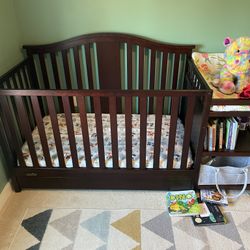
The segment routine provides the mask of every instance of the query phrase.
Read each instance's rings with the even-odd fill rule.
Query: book
[[[224,121],[222,120],[220,120],[218,127],[218,135],[219,133],[218,140],[218,149],[221,150],[223,149],[224,141]]]
[[[208,127],[207,127],[205,132],[204,145],[204,150],[208,150]]]
[[[217,120],[213,120],[212,125],[212,151],[215,151],[216,147],[217,130],[217,124],[218,120],[216,119]]]
[[[208,129],[207,127],[208,133],[207,131],[208,136],[208,140],[207,138],[208,144],[208,151],[213,151],[212,145],[213,143],[213,130],[212,123],[210,120],[208,123]]]
[[[214,203],[215,204],[228,205],[228,201],[226,197],[222,196],[218,191],[210,189],[201,189],[200,192],[200,197],[201,201],[206,202]]]
[[[238,134],[239,127],[238,122],[234,117],[232,117],[228,119],[228,123],[231,123],[230,124],[230,125],[228,124],[228,134],[227,135],[228,139],[226,149],[230,150],[234,150],[235,148],[237,138]]]
[[[202,217],[208,217],[210,214],[210,212],[205,202],[201,202],[203,203],[199,203],[199,204],[201,208],[201,210],[199,216]]]
[[[228,140],[229,134],[229,125],[230,127],[229,121],[227,118],[225,121],[225,149],[227,149]]]
[[[183,191],[173,191],[167,192],[166,197],[167,206],[168,210],[170,216],[190,216],[199,214],[201,210],[200,206],[199,206],[196,194],[194,190],[187,190]]]
[[[232,118],[233,125],[232,138],[232,142],[230,146],[230,150],[234,150],[235,148],[238,135],[239,127],[238,122],[233,116]]]
[[[208,151],[215,151],[216,146],[217,130],[216,132],[217,128],[217,124],[218,120],[216,119],[210,119],[208,122],[207,132],[208,136],[207,134],[208,147]]]
[[[192,217],[193,222],[195,226],[200,226],[213,225],[226,224],[226,220],[224,216],[217,205],[216,204],[206,203],[208,209],[210,213],[209,216],[202,217],[201,215],[196,215]]]

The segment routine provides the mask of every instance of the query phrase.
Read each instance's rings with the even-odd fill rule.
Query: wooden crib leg
[[[22,189],[18,181],[16,176],[12,176],[11,178],[11,182],[12,188],[13,188],[15,192],[21,192],[22,190]]]

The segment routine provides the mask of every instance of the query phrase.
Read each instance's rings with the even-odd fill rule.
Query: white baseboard
[[[7,183],[0,194],[0,215],[2,211],[3,211],[4,207],[5,206],[7,201],[11,195],[12,195],[14,191],[13,191],[11,186],[9,181],[8,183],[7,181]]]

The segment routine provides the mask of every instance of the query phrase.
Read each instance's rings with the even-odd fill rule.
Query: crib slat
[[[1,97],[0,99],[0,103],[2,108],[2,112],[3,118],[2,120],[5,128],[9,128],[9,130],[7,129],[8,136],[11,140],[11,146],[13,143],[13,149],[15,152],[17,156],[20,166],[24,168],[26,165],[23,154],[21,150],[21,146],[22,147],[19,142],[17,133],[15,127],[12,125],[15,124],[13,120],[12,113],[9,106],[7,101],[7,97]]]
[[[11,152],[15,152],[15,145],[13,145],[12,142],[14,142],[12,138],[13,138],[11,129],[12,129],[9,125],[9,123],[5,113],[6,111],[4,110],[6,110],[4,105],[8,105],[6,101],[3,101],[2,98],[4,99],[8,97],[1,97],[0,100],[2,100],[0,103],[0,113],[1,117],[0,124],[3,125],[3,129],[1,129],[1,139],[5,140],[9,146]],[[4,134],[6,134],[7,139],[3,138],[5,137]],[[3,146],[2,149],[3,150],[5,150]],[[10,141],[11,143],[9,143]]]
[[[132,117],[131,113],[132,107],[132,97],[130,96],[126,96],[125,99],[125,118],[126,136],[126,165],[128,169],[131,169],[132,167]]]
[[[172,97],[171,108],[171,115],[170,128],[169,135],[168,150],[167,167],[168,169],[172,169],[173,167],[173,163],[175,148],[176,130],[177,126],[178,110],[179,110],[178,106],[179,102],[179,98],[178,96],[174,96]]]
[[[168,56],[166,52],[163,52],[162,66],[162,70],[161,83],[161,88],[159,89],[164,90],[165,90],[166,81],[167,65]]]
[[[70,108],[69,100],[68,96],[63,96],[62,98],[64,110],[66,120],[68,136],[70,145],[71,154],[73,163],[73,167],[79,167],[78,159],[77,155],[76,142],[74,132],[74,128],[73,124],[71,111]]]
[[[9,127],[4,127],[6,123],[3,123],[1,119],[0,122],[0,123],[3,128],[0,131],[0,136],[1,146],[2,154],[3,154],[5,158],[8,163],[9,166],[16,166],[16,158],[14,157],[15,153],[15,151],[13,148],[13,146],[10,140],[11,140],[10,134]],[[1,118],[3,118],[2,116]]]
[[[1,87],[3,87],[3,89],[8,89],[8,84],[6,80],[5,82],[3,82],[1,83]]]
[[[151,63],[150,70],[150,90],[153,90],[154,89],[155,75],[155,64],[156,52],[155,50],[151,50],[151,61],[150,65]],[[149,113],[154,113],[153,108],[154,107],[153,102],[154,98],[150,97],[149,100]]]
[[[28,115],[30,119],[31,124],[33,127],[35,123],[34,120],[34,114],[32,108],[31,110],[31,105],[29,97],[24,97],[24,101],[27,112],[28,110]],[[26,89],[25,85],[21,76],[21,68],[20,71],[17,71],[18,80],[20,88],[22,89]]]
[[[55,53],[51,53],[50,55],[51,55],[52,68],[55,82],[56,89],[61,89],[59,75],[57,65],[56,57]]]
[[[163,103],[163,97],[161,96],[162,97],[157,97],[156,101],[156,105],[155,122],[155,130],[154,147],[154,164],[153,168],[155,169],[159,169],[160,152],[161,140],[162,119]]]
[[[50,88],[47,72],[45,62],[44,56],[43,54],[39,54],[39,59],[41,68],[42,74],[44,85],[46,89],[50,89]]]
[[[88,79],[89,89],[93,89],[93,82],[92,69],[91,64],[92,66],[91,57],[90,48],[90,44],[86,44],[85,46],[84,44],[85,50],[85,55],[86,61],[87,71]]]
[[[28,78],[25,68],[26,67],[22,67],[21,69],[24,77],[25,85],[26,83],[26,88],[31,88]]]
[[[119,168],[118,155],[118,141],[117,124],[117,119],[116,98],[115,96],[111,96],[109,99],[110,120],[111,128],[111,132],[112,148],[112,152],[113,168]]]
[[[38,168],[39,166],[38,160],[34,144],[32,135],[32,131],[30,125],[26,110],[25,109],[22,98],[21,96],[15,96],[15,99],[18,113],[20,125],[21,132],[23,136],[26,140],[28,145],[31,157],[33,164],[34,167]]]
[[[62,53],[63,64],[65,77],[67,89],[72,89],[72,86],[70,74],[69,65],[67,55],[67,50],[63,50]]]
[[[85,105],[83,100],[82,97],[77,96],[77,100],[80,117],[81,123],[82,136],[83,136],[84,149],[86,164],[87,168],[92,168],[93,166],[92,167],[91,155],[89,138],[88,125],[87,117],[86,114]]]
[[[62,52],[63,66],[64,72],[66,83],[67,90],[68,89],[72,89],[72,84],[70,74],[69,64],[67,54],[67,50],[63,50]],[[74,99],[70,98],[70,104],[71,110],[74,110],[74,105],[73,100]]]
[[[173,78],[173,82],[172,89],[176,89],[177,87],[178,74],[179,70],[179,64],[180,54],[178,53],[176,53],[174,59],[174,69]]]
[[[34,123],[34,116],[33,111],[30,107],[30,102],[28,98],[29,97],[24,97],[23,102],[24,100],[25,107],[27,111],[28,109],[28,116],[30,119],[31,124],[33,127]],[[20,71],[17,71],[17,75],[19,86],[21,89],[25,89],[25,85],[21,76],[21,75]]]
[[[85,44],[84,46],[85,52],[85,56],[87,72],[88,88],[90,89],[94,89],[93,76],[92,72],[92,68],[91,51],[90,44]],[[89,112],[93,112],[93,98],[91,97],[89,97],[90,108]]]
[[[80,62],[79,57],[79,52],[78,47],[74,47],[73,49],[74,53],[74,57],[75,65],[77,80],[78,89],[83,89],[82,79],[81,74]]]
[[[37,77],[37,73],[35,65],[35,59],[33,55],[27,51],[28,59],[29,57],[28,72],[27,70],[31,86],[36,89],[39,88],[38,78]]]
[[[6,87],[3,88],[11,89],[11,86],[10,79],[7,79],[6,82]]]
[[[60,167],[64,168],[66,167],[64,159],[63,149],[61,140],[59,128],[58,124],[57,115],[55,110],[54,101],[52,96],[46,96],[48,107],[51,120],[54,137],[57,151],[58,158],[60,166]]]
[[[196,99],[195,97],[188,97],[187,112],[186,111],[185,125],[184,136],[182,152],[181,167],[181,169],[185,169],[187,165],[188,154],[189,150],[191,135],[192,125],[193,123],[189,121],[193,119],[195,103]]]
[[[31,96],[31,100],[35,116],[36,122],[38,129],[39,134],[45,159],[46,163],[46,167],[51,168],[52,166],[51,158],[50,155],[49,151],[48,142],[45,130],[40,108],[39,103],[37,96]]]
[[[127,76],[128,84],[128,89],[132,89],[132,45],[129,43],[127,43],[127,64],[128,78]]]
[[[145,169],[146,167],[146,150],[147,126],[147,97],[145,96],[141,97],[140,98],[140,167],[141,169]]]
[[[11,78],[13,82],[13,86],[15,89],[19,89],[16,79],[15,75],[14,74],[12,78],[11,76]]]
[[[155,66],[156,52],[155,50],[151,50],[151,56],[150,71],[150,90],[153,90],[154,89],[155,73]]]
[[[53,73],[56,89],[61,89],[59,76],[57,64],[56,57],[55,53],[51,53],[50,56],[51,56],[51,60]],[[61,112],[63,112],[63,106],[61,98],[57,98],[59,106],[60,113]]]
[[[24,84],[21,76],[20,71],[17,71],[17,74],[19,85],[21,89],[25,89],[25,85]]]
[[[140,46],[139,49],[139,89],[141,89],[142,91],[143,87],[143,80],[144,64],[144,48]]]
[[[100,168],[105,168],[105,163],[104,150],[103,133],[102,116],[101,109],[101,105],[100,98],[99,96],[95,96],[94,99],[95,121],[96,123],[97,141],[98,143],[98,151]]]

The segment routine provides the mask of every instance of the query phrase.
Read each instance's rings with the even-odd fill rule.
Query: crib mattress
[[[133,168],[139,168],[140,137],[140,115],[136,114],[132,114],[132,164]],[[94,168],[99,168],[98,146],[96,130],[95,115],[91,113],[87,114],[87,115],[92,164]],[[118,113],[117,118],[118,144],[119,160],[119,168],[126,168],[126,151],[125,128],[125,116]],[[153,168],[154,144],[155,115],[148,115],[147,120],[146,160],[146,168]],[[111,168],[113,167],[112,158],[112,146],[111,139],[110,118],[109,114],[102,114],[105,159],[106,167]],[[170,116],[166,115],[162,115],[162,122],[160,160],[160,168],[167,168],[168,144],[169,138]],[[57,116],[64,154],[65,163],[67,168],[71,168],[73,167],[65,117],[65,114],[58,114]],[[86,167],[86,162],[85,158],[83,141],[81,129],[80,117],[78,113],[72,114],[78,159],[80,167]],[[51,123],[50,116],[45,116],[43,120],[49,147],[53,167],[59,167],[59,162]],[[184,126],[178,118],[175,147],[173,168],[179,169],[181,164],[182,148],[184,133]],[[40,167],[45,167],[46,165],[38,130],[36,127],[32,133],[32,134],[35,147]],[[26,166],[30,167],[33,166],[28,146],[26,141],[22,148]],[[192,163],[193,163],[190,149],[187,164],[187,168],[191,167]]]
[[[226,94],[221,93],[218,89],[213,86],[212,81],[214,79],[215,75],[219,75],[218,74],[225,63],[223,53],[202,53],[194,52],[192,55],[195,64],[205,80],[209,86],[213,91],[213,99],[239,99],[238,94],[224,95]],[[217,111],[221,112],[226,111],[250,111],[250,105],[214,105],[210,107],[212,111]]]

